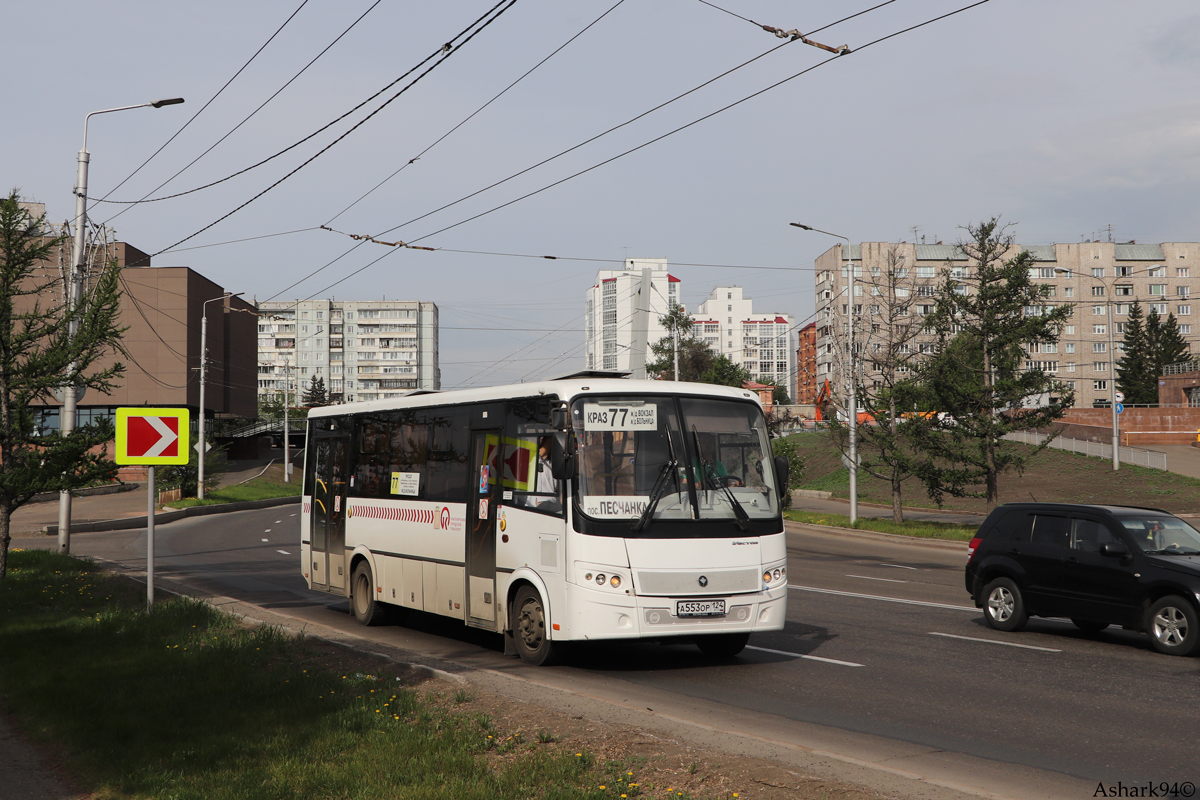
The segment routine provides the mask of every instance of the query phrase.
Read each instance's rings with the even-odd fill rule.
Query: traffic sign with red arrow
[[[188,462],[189,410],[185,408],[117,408],[116,413],[116,450],[114,459],[117,464],[128,465],[182,465]]]

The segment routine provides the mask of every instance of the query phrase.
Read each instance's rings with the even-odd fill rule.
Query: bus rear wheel
[[[703,654],[713,658],[726,659],[733,658],[742,652],[748,643],[749,637],[748,633],[742,634],[716,634],[703,637],[697,641],[697,645]]]
[[[549,665],[561,660],[563,653],[563,645],[550,640],[546,632],[545,609],[539,593],[532,586],[526,585],[520,588],[511,607],[512,611],[511,627],[517,652],[523,661],[535,666]]]
[[[351,605],[356,620],[361,624],[368,626],[379,624],[383,618],[383,604],[377,601],[375,597],[374,584],[371,569],[366,561],[362,561],[354,570],[351,583]]]

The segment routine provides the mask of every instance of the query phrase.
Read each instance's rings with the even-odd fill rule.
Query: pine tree
[[[117,466],[102,452],[90,452],[113,437],[113,424],[108,421],[74,428],[69,435],[36,436],[30,404],[52,401],[54,390],[73,384],[109,393],[125,370],[120,363],[96,370],[97,361],[120,349],[123,330],[118,325],[119,300],[118,267],[110,263],[74,308],[47,302],[59,287],[57,271],[44,269],[51,254],[66,238],[48,236],[43,217],[35,218],[20,203],[16,190],[0,201],[0,580],[6,575],[12,513],[37,493],[70,490],[113,478]],[[78,329],[70,331],[72,318]]]
[[[1155,379],[1164,373],[1167,366],[1190,360],[1190,347],[1180,332],[1176,318],[1173,313],[1168,315],[1159,332],[1156,344],[1155,361],[1158,367],[1154,374]]]
[[[1131,405],[1157,403],[1157,387],[1155,383],[1151,389],[1147,382],[1147,375],[1154,379],[1150,349],[1147,333],[1147,326],[1141,304],[1136,300],[1130,306],[1123,341],[1123,355],[1116,363],[1117,387],[1125,396],[1125,402]],[[1147,399],[1152,390],[1154,399]],[[1156,322],[1158,315],[1153,315]]]
[[[1047,303],[1048,287],[1034,283],[1029,276],[1034,257],[1026,250],[1008,258],[1015,242],[996,218],[967,228],[971,238],[958,244],[973,265],[970,279],[955,279],[948,270],[938,294],[936,312],[925,320],[938,337],[939,355],[921,365],[921,380],[940,416],[915,429],[916,443],[927,459],[916,469],[930,496],[939,501],[943,493],[959,496],[985,496],[990,507],[998,500],[1000,475],[1009,470],[1020,470],[1033,454],[1004,441],[1004,436],[1014,430],[1043,428],[1062,417],[1074,396],[1043,370],[1026,368],[1025,345],[1057,342],[1072,307]]]
[[[305,407],[312,408],[328,405],[327,394],[323,378],[314,375],[311,379],[309,387],[305,389],[302,395],[301,402]]]

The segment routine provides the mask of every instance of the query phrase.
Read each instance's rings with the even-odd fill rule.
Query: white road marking
[[[906,583],[909,581],[901,580],[880,578],[876,577],[853,575],[848,574],[844,577],[881,581],[897,583]]]
[[[944,604],[865,594],[825,589],[813,587],[789,584],[789,589],[874,600],[953,610],[958,610],[979,613],[979,609],[972,607]]]
[[[988,643],[993,644],[1054,653],[1062,652],[1060,649],[1056,649],[1001,641],[956,635],[946,633],[934,632],[929,632],[930,635],[969,641]]]
[[[281,524],[282,520],[276,520],[274,524]],[[296,515],[291,515],[294,516]]]
[[[263,542],[267,542],[270,540],[266,538],[262,538],[261,541]]]
[[[288,551],[282,550],[277,550],[277,552],[283,554],[287,555],[291,555],[292,554]]]
[[[854,667],[862,667],[866,665],[857,663],[837,660],[789,652],[748,645],[746,649],[799,658],[839,665]]]
[[[272,531],[272,529],[265,529],[264,532],[267,533],[268,533]]]
[[[887,564],[881,563],[877,566],[887,567],[907,569],[917,571],[918,568],[910,566],[905,565]]]

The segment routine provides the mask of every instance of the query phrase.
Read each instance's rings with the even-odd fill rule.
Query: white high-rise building
[[[650,290],[646,305],[648,316],[647,347],[667,335],[667,329],[659,323],[659,318],[669,312],[671,305],[680,303],[680,280],[669,274],[666,258],[627,259],[622,270],[600,270],[597,275],[596,284],[587,290],[585,325],[585,367],[591,370],[630,370],[633,360],[635,314],[641,299],[641,288],[644,269],[650,269]],[[647,360],[652,360],[654,355],[647,353]]]
[[[259,303],[258,396],[284,390],[285,375],[291,375],[290,390],[301,393],[317,378],[323,379],[330,402],[374,400],[400,396],[415,389],[440,389],[438,342],[438,308],[433,302],[407,301],[354,301],[308,300]]]
[[[714,350],[750,372],[753,381],[790,389],[795,386],[797,347],[797,339],[791,315],[772,313],[754,313],[752,299],[744,297],[742,287],[715,287],[709,296],[691,316],[694,322],[693,335],[704,341]]]

